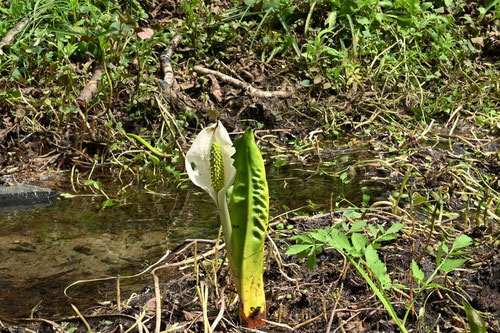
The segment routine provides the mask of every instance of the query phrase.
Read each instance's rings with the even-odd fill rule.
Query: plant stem
[[[403,322],[399,319],[392,305],[383,292],[379,289],[375,283],[369,276],[367,272],[347,254],[344,254],[362,276],[374,292],[381,302],[385,308],[389,313],[403,333],[407,333],[408,332],[405,327]]]
[[[220,191],[217,195],[218,203],[217,201],[217,206],[219,213],[220,218],[227,250],[229,263],[233,262],[232,261],[233,248],[232,245],[232,228],[231,221],[227,204],[226,196],[225,192]]]
[[[439,222],[441,222],[442,215],[443,211],[443,203],[442,199],[439,199],[437,204],[435,206],[432,215],[431,220],[431,224],[428,236],[425,244],[420,254],[416,260],[417,264],[420,263],[420,262],[427,251],[427,249],[430,244],[431,239],[433,234],[436,220],[436,214],[438,210],[438,206],[440,211],[439,218]]]

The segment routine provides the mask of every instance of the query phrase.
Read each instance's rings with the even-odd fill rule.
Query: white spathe
[[[236,169],[233,165],[234,160],[230,157],[236,152],[227,131],[220,121],[219,122],[210,125],[204,129],[198,134],[186,155],[185,164],[188,176],[193,183],[208,192],[218,207],[221,205],[221,200],[225,200],[226,193],[229,187],[233,184],[236,173]],[[222,153],[224,170],[224,186],[217,194],[212,185],[210,166],[210,149],[213,142],[217,142],[220,145]]]

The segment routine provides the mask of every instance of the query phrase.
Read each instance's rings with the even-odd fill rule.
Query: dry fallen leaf
[[[222,102],[222,94],[219,83],[218,82],[214,75],[209,75],[209,78],[210,76],[212,86],[211,87],[211,92],[212,94],[219,103]]]

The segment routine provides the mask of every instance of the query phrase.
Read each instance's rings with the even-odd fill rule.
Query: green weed
[[[345,222],[328,228],[310,231],[306,233],[293,236],[289,239],[296,241],[296,244],[290,246],[285,254],[296,255],[300,258],[308,258],[306,264],[311,270],[316,264],[316,256],[323,251],[325,247],[332,247],[344,255],[362,276],[399,327],[402,332],[407,332],[406,323],[409,315],[414,305],[426,291],[440,289],[459,295],[466,301],[465,296],[441,284],[438,279],[438,273],[447,274],[463,265],[468,260],[460,257],[468,253],[461,250],[472,245],[472,239],[466,235],[462,235],[456,238],[450,248],[443,242],[439,242],[436,254],[436,261],[434,270],[426,277],[416,261],[412,259],[411,266],[412,275],[418,286],[416,292],[411,301],[406,307],[406,311],[402,320],[397,314],[387,293],[393,289],[410,289],[401,283],[393,283],[388,273],[386,264],[379,256],[384,242],[390,241],[400,237],[399,233],[404,227],[401,223],[395,223],[386,229],[381,225],[372,225],[363,220],[354,220],[351,225]],[[421,311],[421,317],[425,312],[425,301]]]

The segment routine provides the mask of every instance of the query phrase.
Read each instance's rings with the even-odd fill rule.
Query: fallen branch
[[[154,78],[156,81],[163,94],[168,98],[173,108],[182,113],[193,112],[195,108],[195,103],[178,91],[178,88],[171,63],[171,58],[182,39],[181,35],[175,35],[170,43],[160,56],[161,64],[164,75],[163,79]]]
[[[2,39],[0,42],[0,55],[4,54],[3,53],[3,50],[2,50],[4,46],[11,44],[12,41],[17,34],[22,31],[22,30],[26,25],[28,22],[28,18],[25,18],[20,21],[9,31],[7,33]]]
[[[97,93],[98,87],[98,82],[104,71],[104,67],[100,65],[95,68],[91,80],[87,84],[82,90],[78,98],[77,97],[77,102],[81,108],[86,108],[93,98]]]
[[[182,38],[180,35],[175,35],[171,41],[168,47],[164,50],[160,56],[161,63],[163,72],[164,72],[164,76],[163,80],[159,80],[160,85],[164,90],[172,86],[174,78],[174,75],[171,63],[171,58],[176,48],[180,42]]]
[[[194,67],[194,71],[199,74],[206,75],[212,75],[216,77],[237,87],[244,89],[246,94],[253,97],[264,98],[274,98],[272,97],[281,98],[286,98],[291,96],[291,93],[284,91],[267,91],[259,89],[254,87],[250,84],[246,82],[239,80],[217,71],[205,68],[198,65]]]

